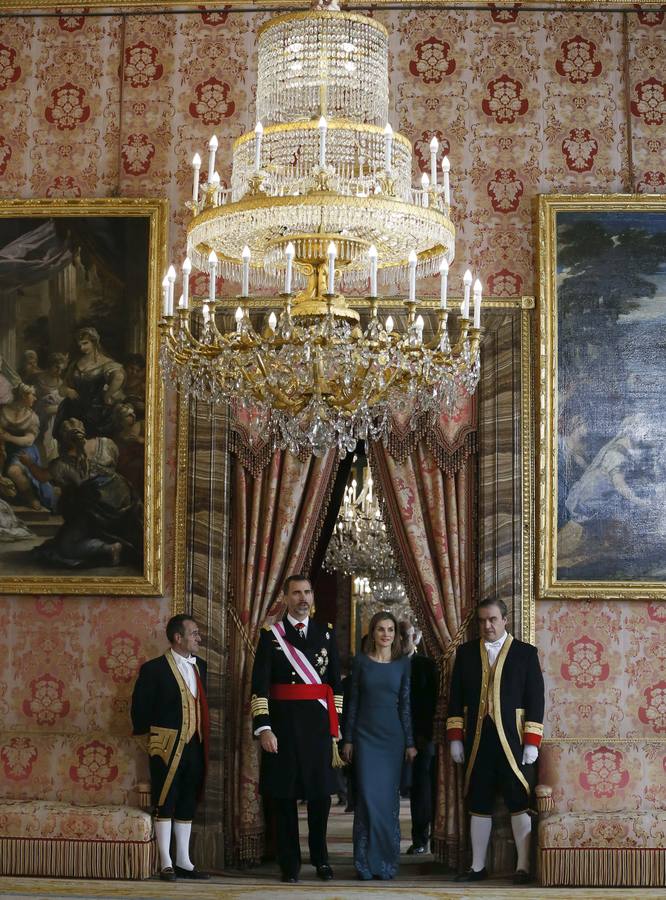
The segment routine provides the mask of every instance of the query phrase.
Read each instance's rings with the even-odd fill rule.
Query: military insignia
[[[325,635],[326,639],[329,640],[330,640],[330,633],[327,631]]]
[[[327,652],[325,648],[321,648],[323,649],[316,655],[315,661],[316,667],[320,675],[324,675],[326,671],[328,663]]]

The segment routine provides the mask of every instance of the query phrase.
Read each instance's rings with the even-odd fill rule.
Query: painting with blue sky
[[[666,581],[666,304],[666,212],[647,210],[557,211],[557,461],[557,580],[619,582]]]

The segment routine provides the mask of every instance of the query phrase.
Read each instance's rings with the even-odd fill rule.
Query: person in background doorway
[[[435,746],[433,740],[433,723],[436,709],[438,681],[437,668],[433,660],[416,652],[422,634],[409,620],[402,620],[399,625],[402,653],[411,660],[410,692],[412,727],[417,753],[413,763],[410,796],[410,806],[412,825],[412,843],[406,852],[410,855],[419,855],[427,852],[431,833],[433,810]]]

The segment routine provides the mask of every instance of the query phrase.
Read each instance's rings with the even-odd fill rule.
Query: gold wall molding
[[[222,4],[203,4],[198,0],[182,0],[178,3],[165,3],[158,0],[125,0],[115,3],[104,0],[89,0],[85,5],[89,15],[91,11],[105,15],[128,14],[164,13],[174,15],[192,13],[199,14],[206,9],[246,15],[253,15],[268,12],[309,10],[311,0],[263,0],[256,2],[249,0],[227,0]],[[602,12],[625,11],[635,13],[651,8],[660,9],[663,5],[663,0],[642,0],[638,11],[634,0],[558,0],[554,2],[541,2],[537,0],[521,0],[520,13],[552,11],[556,13],[568,10],[591,12]],[[379,9],[396,9],[471,10],[488,11],[491,5],[486,0],[383,0],[373,0],[373,2],[342,2],[342,8],[347,10],[364,11]],[[61,0],[38,0],[32,4],[22,0],[0,0],[0,13],[9,11],[17,14],[34,15],[43,12],[57,12],[61,14],[71,10],[81,16],[81,7],[63,4]],[[500,2],[494,5],[512,9],[517,4]]]

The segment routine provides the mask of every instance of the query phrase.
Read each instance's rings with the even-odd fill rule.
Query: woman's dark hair
[[[398,628],[398,623],[394,615],[388,611],[379,611],[373,615],[368,627],[367,640],[367,644],[364,651],[367,655],[371,655],[375,653],[377,648],[375,643],[374,634],[377,624],[382,621],[389,620],[393,622],[394,628],[394,639],[391,646],[391,660],[395,660],[401,658],[402,654],[402,648]]]

